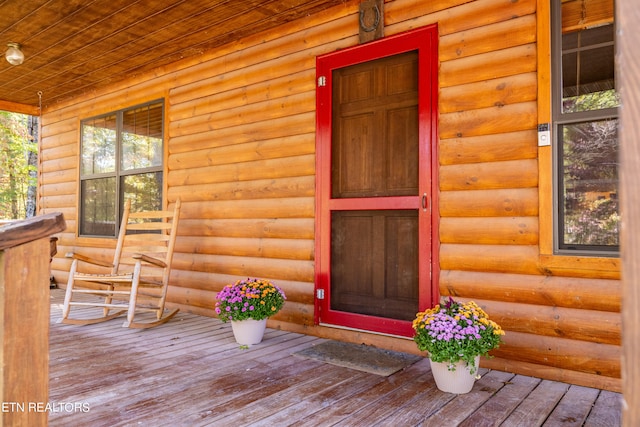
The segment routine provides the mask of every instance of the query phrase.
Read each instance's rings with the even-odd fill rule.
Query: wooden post
[[[363,0],[359,7],[359,39],[360,43],[365,43],[384,37],[384,0]]]
[[[640,121],[640,59],[637,49],[640,44],[640,33],[636,30],[640,22],[640,12],[634,0],[619,0],[617,4],[618,40],[618,57],[620,84],[620,90],[622,97],[620,136],[621,182],[622,217],[623,221],[622,240],[622,270],[623,286],[622,311],[623,353],[622,368],[623,390],[623,425],[628,427],[640,425],[640,238],[640,193],[637,186],[640,181]]]
[[[2,343],[0,349],[0,426],[46,426],[48,419],[46,408],[48,401],[48,344],[49,322],[49,287],[50,235],[65,230],[65,225],[62,213],[55,213],[15,222],[0,228],[0,339]]]

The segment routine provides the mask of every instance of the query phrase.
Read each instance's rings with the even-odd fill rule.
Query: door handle
[[[427,194],[423,192],[422,199],[421,203],[423,211],[427,211],[428,207],[428,201]]]

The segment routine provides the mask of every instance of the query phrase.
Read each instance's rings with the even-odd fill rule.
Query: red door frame
[[[316,205],[315,238],[315,309],[314,318],[317,325],[329,317],[331,325],[407,337],[413,335],[411,322],[336,311],[330,309],[330,220],[331,210],[335,202],[331,198],[331,177],[332,105],[332,70],[418,49],[418,72],[419,86],[418,102],[420,150],[419,156],[430,164],[430,174],[425,173],[424,168],[419,168],[419,187],[426,190],[430,215],[420,215],[419,223],[420,229],[430,229],[430,242],[419,249],[419,275],[422,279],[419,291],[419,309],[423,310],[436,304],[439,298],[439,288],[438,187],[437,133],[438,57],[438,31],[436,24],[432,25],[318,57],[316,61],[317,84],[316,97]],[[405,197],[393,206],[398,209],[422,209],[422,200],[420,196],[408,203]],[[339,201],[343,209],[368,209],[367,205],[356,199],[351,206],[349,201]],[[422,285],[430,279],[430,289]]]

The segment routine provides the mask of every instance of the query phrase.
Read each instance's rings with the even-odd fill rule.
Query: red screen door
[[[434,263],[434,180],[432,164],[434,158],[437,73],[437,30],[432,26],[320,57],[317,61],[317,136],[316,311],[318,323],[405,336],[412,335],[411,322],[417,312],[432,304],[436,296],[433,279]]]

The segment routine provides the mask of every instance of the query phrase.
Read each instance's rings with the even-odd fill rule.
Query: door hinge
[[[318,300],[323,300],[324,298],[324,289],[317,289],[316,292],[316,296]]]
[[[325,76],[321,76],[319,77],[318,78],[318,87],[325,87],[326,85],[326,78]]]

